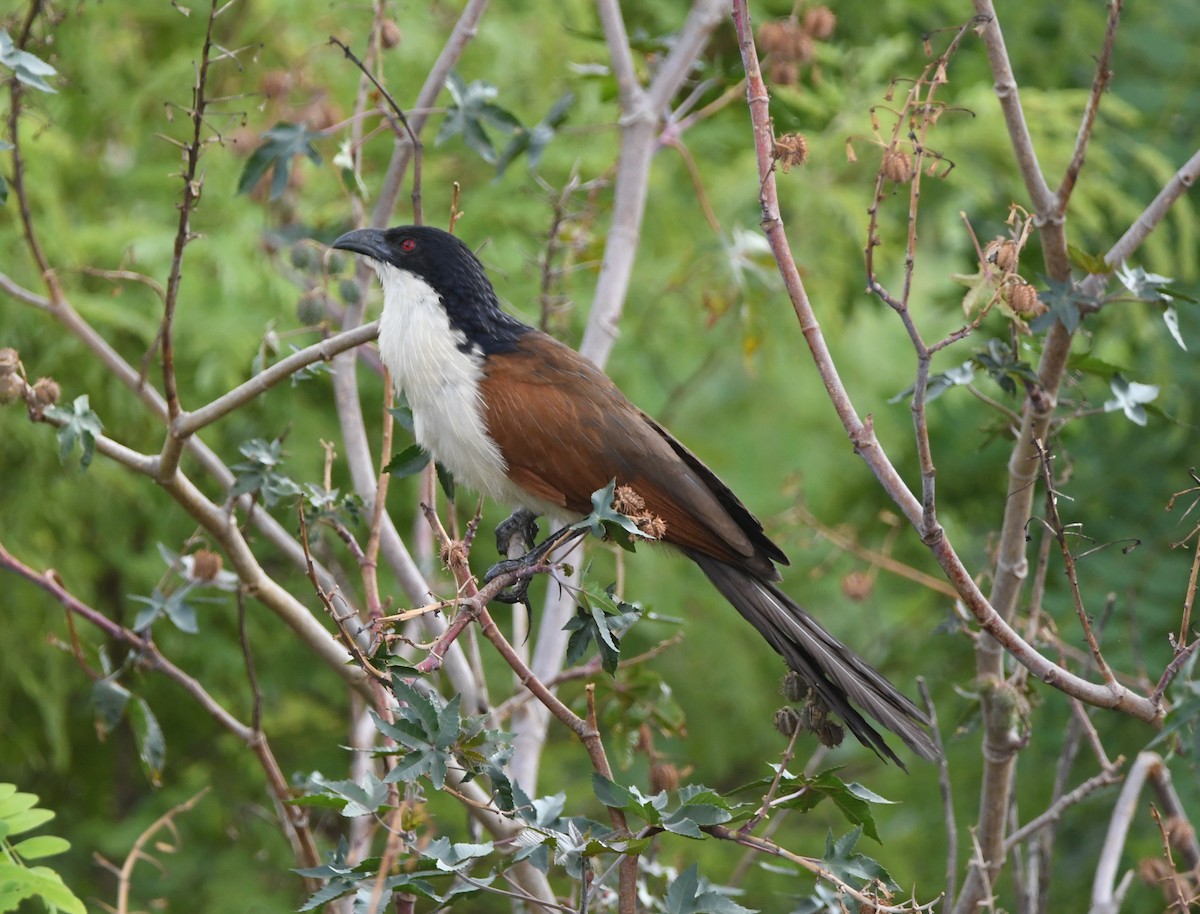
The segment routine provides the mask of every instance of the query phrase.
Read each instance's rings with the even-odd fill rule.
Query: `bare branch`
[[[208,404],[192,412],[182,413],[171,423],[171,435],[177,438],[185,438],[244,405],[303,368],[320,361],[330,361],[336,355],[375,339],[378,334],[378,321],[360,325],[333,335],[296,352],[263,370],[247,381]]]
[[[1078,132],[1072,156],[1056,195],[1058,215],[1064,218],[1072,192],[1083,166],[1102,97],[1111,80],[1112,73],[1109,67],[1122,7],[1122,0],[1110,0],[1107,25],[1088,102]]]

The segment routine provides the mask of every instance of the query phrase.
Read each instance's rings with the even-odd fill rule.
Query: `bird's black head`
[[[333,247],[358,253],[379,263],[410,273],[423,280],[439,295],[453,327],[465,334],[469,345],[477,346],[486,353],[511,351],[519,337],[531,329],[501,310],[495,292],[482,264],[468,246],[454,235],[432,226],[400,226],[387,229],[360,229],[343,234],[333,243]]]

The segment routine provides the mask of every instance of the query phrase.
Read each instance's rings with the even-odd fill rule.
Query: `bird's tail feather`
[[[854,704],[898,736],[919,756],[933,762],[939,754],[926,729],[930,723],[916,705],[868,664],[821,627],[812,616],[773,585],[742,570],[702,554],[688,553],[727,600],[748,620],[785,660],[788,666],[800,674],[829,708],[838,714],[858,740],[881,756],[904,766],[879,733],[861,715]]]

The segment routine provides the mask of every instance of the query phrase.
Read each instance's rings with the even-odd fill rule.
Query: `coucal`
[[[858,709],[864,710],[926,760],[937,757],[923,713],[885,678],[835,638],[774,584],[780,577],[775,565],[788,560],[741,501],[703,462],[630,401],[599,368],[567,346],[503,312],[483,266],[466,244],[447,232],[429,226],[403,226],[385,230],[361,229],[340,236],[333,246],[366,256],[379,276],[384,296],[379,335],[380,356],[412,410],[416,440],[463,484],[508,505],[559,518],[577,518],[591,511],[591,494],[612,481],[631,487],[666,525],[663,538],[695,562],[716,588],[843,720],[858,739],[881,756],[903,764]]]

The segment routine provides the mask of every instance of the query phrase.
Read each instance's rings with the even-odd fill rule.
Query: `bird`
[[[592,511],[591,495],[611,482],[630,487],[666,525],[661,540],[691,559],[720,593],[760,634],[865,746],[904,768],[902,761],[862,712],[896,735],[919,757],[932,761],[939,756],[925,715],[907,696],[829,632],[777,585],[788,559],[734,492],[688,448],[628,399],[598,366],[565,344],[505,312],[482,263],[464,240],[434,226],[356,229],[339,236],[331,247],[362,255],[375,270],[384,294],[378,339],[380,358],[411,409],[416,441],[461,484],[503,504],[558,519],[578,519]]]

